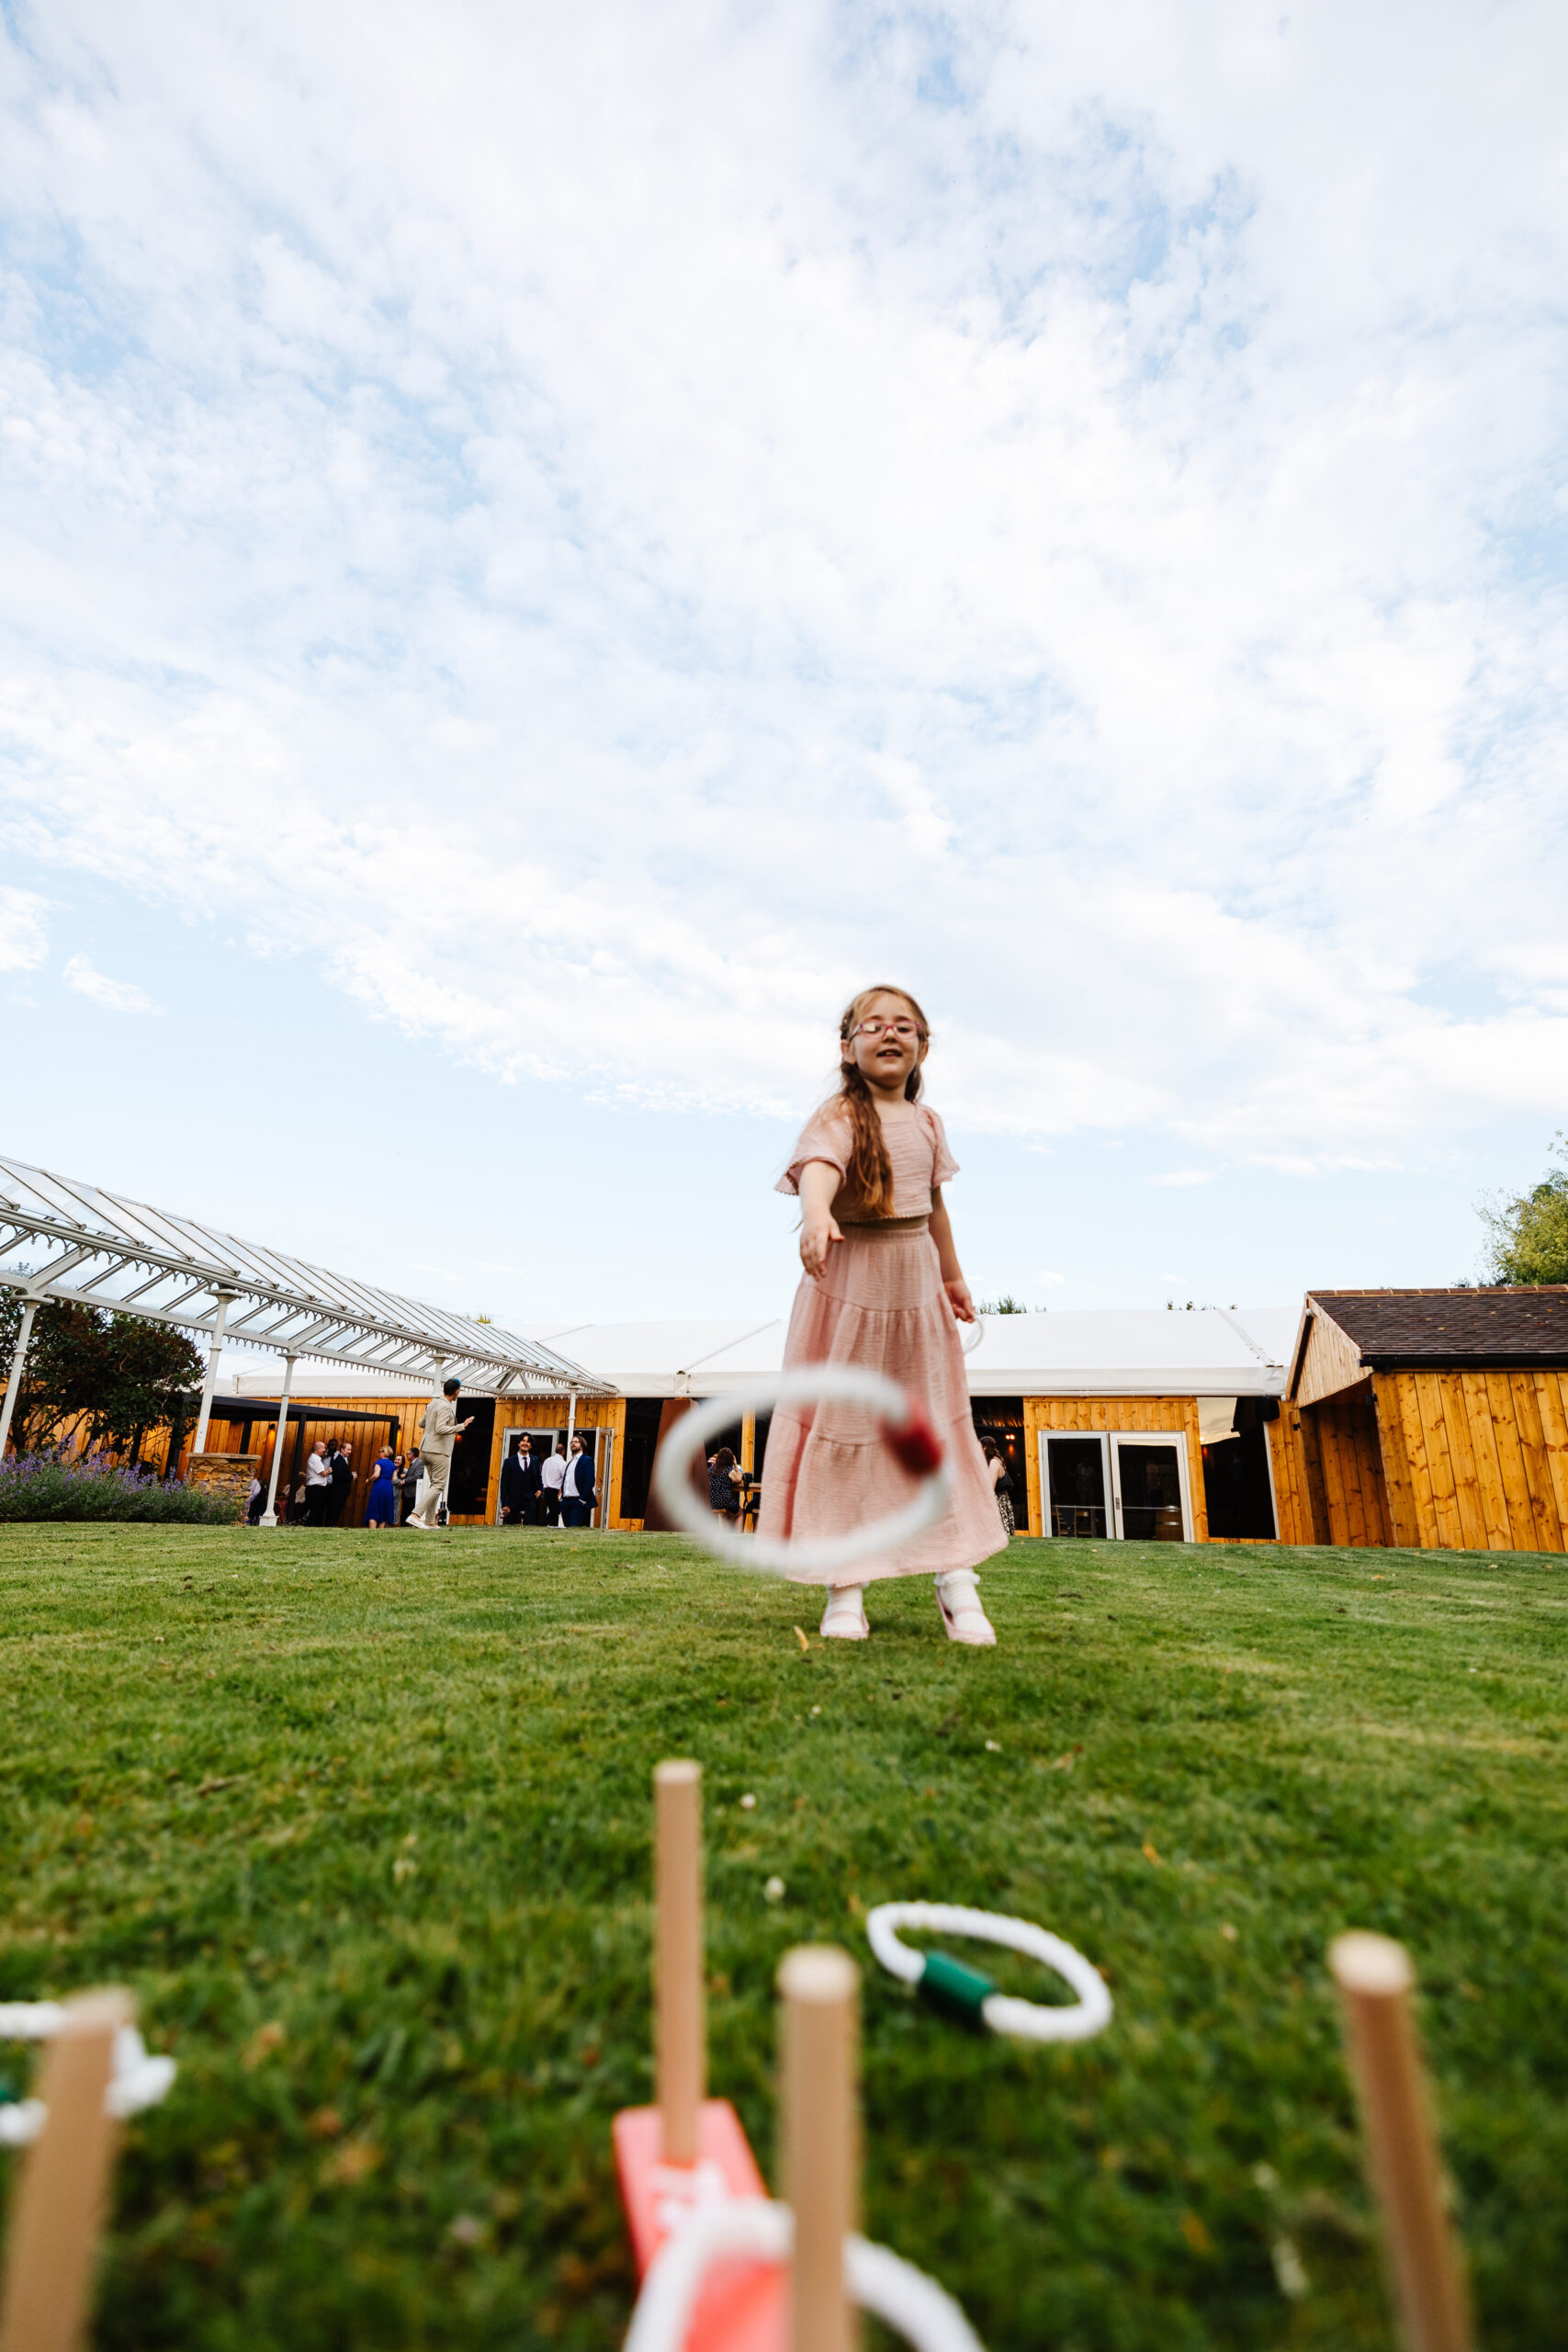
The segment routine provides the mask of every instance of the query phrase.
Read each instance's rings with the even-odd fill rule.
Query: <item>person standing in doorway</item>
[[[595,1488],[592,1454],[585,1446],[582,1437],[575,1431],[571,1438],[561,1490],[561,1512],[564,1524],[573,1527],[584,1527],[590,1524],[591,1515],[597,1502]]]
[[[541,1473],[543,1519],[546,1525],[554,1526],[560,1522],[562,1488],[566,1475],[567,1464],[564,1447],[558,1439],[553,1450],[542,1464]]]
[[[415,1448],[408,1456],[400,1475],[401,1518],[403,1525],[409,1522],[415,1510],[419,1484],[423,1472],[422,1457]]]
[[[443,1395],[426,1408],[422,1429],[421,1450],[428,1483],[422,1510],[410,1514],[405,1522],[422,1532],[434,1532],[437,1523],[436,1515],[450,1476],[453,1446],[471,1425],[472,1417],[461,1422],[457,1421],[455,1401],[460,1392],[460,1380],[451,1376],[443,1385]]]
[[[525,1430],[513,1438],[511,1451],[502,1467],[500,1496],[502,1523],[512,1527],[536,1524],[542,1480],[540,1467],[534,1455],[529,1434]]]

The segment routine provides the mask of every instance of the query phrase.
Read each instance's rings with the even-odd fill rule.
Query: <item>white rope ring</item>
[[[843,1568],[873,1554],[896,1549],[929,1526],[945,1507],[948,1490],[940,1440],[919,1406],[899,1385],[883,1374],[845,1365],[821,1364],[798,1368],[741,1387],[694,1408],[676,1421],[659,1450],[654,1475],[654,1489],[667,1517],[712,1553],[738,1566],[773,1574],[816,1574]],[[703,1506],[690,1481],[690,1466],[707,1442],[739,1420],[776,1405],[824,1401],[862,1405],[879,1417],[885,1440],[905,1466],[922,1482],[908,1507],[840,1536],[805,1542],[745,1535],[732,1530]]]
[[[1031,1922],[963,1906],[916,1902],[878,1905],[866,1917],[866,1933],[876,1959],[892,1973],[916,1987],[935,2006],[969,2022],[982,2022],[995,2032],[1042,2042],[1087,2041],[1104,2030],[1113,2014],[1110,1993],[1099,1971],[1068,1943]],[[924,1953],[902,1943],[896,1931],[900,1928],[964,1936],[1003,1947],[1040,1961],[1070,1984],[1078,1997],[1072,2006],[1050,2007],[999,1994],[987,1976],[943,1953]]]
[[[960,1338],[962,1351],[965,1357],[974,1352],[985,1337],[985,1325],[983,1317],[976,1316],[973,1322],[961,1328]]]
[[[121,2120],[164,2100],[175,2076],[175,2061],[165,2056],[149,2054],[136,2028],[121,2026],[115,2035],[112,2073],[104,2098],[105,2112]],[[66,2011],[56,2003],[0,2003],[0,2040],[41,2041],[52,2038],[64,2021]],[[45,2103],[36,2098],[0,2104],[0,2147],[22,2147],[33,2143],[48,2118]]]
[[[623,2352],[682,2352],[705,2270],[717,2260],[747,2255],[779,2266],[790,2260],[794,2240],[794,2214],[786,2204],[754,2199],[695,2211],[664,2243],[646,2274]],[[961,2307],[939,2284],[886,2248],[850,2234],[844,2239],[844,2283],[849,2299],[895,2328],[919,2352],[984,2352]]]

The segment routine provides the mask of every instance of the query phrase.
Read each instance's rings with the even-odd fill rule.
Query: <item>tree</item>
[[[1031,1311],[1023,1302],[1010,1294],[1003,1294],[996,1300],[983,1300],[976,1303],[976,1312],[982,1315],[1004,1316],[1027,1314]]]
[[[132,1316],[45,1298],[36,1313],[12,1425],[12,1439],[18,1454],[35,1451],[51,1438],[58,1444],[78,1438],[136,1456],[152,1429],[184,1422],[183,1395],[201,1384],[203,1359],[189,1340],[173,1329]],[[0,1361],[7,1374],[20,1324],[23,1304],[16,1292],[0,1293]]]
[[[1559,1132],[1551,1157],[1558,1162],[1529,1192],[1507,1202],[1482,1201],[1477,1209],[1487,1230],[1487,1261],[1493,1281],[1523,1285],[1568,1283],[1568,1138]]]

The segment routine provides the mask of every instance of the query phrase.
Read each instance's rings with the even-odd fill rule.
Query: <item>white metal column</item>
[[[220,1291],[218,1295],[217,1311],[197,1426],[191,1450],[194,1454],[205,1450],[212,1403],[229,1305],[234,1294]]]
[[[292,1353],[285,1356],[285,1370],[278,1411],[277,1430],[269,1480],[266,1507],[259,1523],[264,1526],[275,1527],[278,1524],[276,1510],[276,1498],[287,1431],[288,1413],[292,1377],[296,1358]]]
[[[9,1436],[15,1407],[37,1307],[36,1300],[28,1299],[24,1306],[16,1346],[13,1354],[3,1407],[0,1410],[0,1458],[4,1457]]]

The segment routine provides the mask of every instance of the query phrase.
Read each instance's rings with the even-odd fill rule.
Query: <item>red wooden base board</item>
[[[668,2235],[687,2211],[732,2199],[764,2197],[768,2194],[737,2113],[727,2100],[707,2100],[699,2111],[699,2158],[694,2166],[673,2166],[663,2162],[661,2120],[656,2107],[623,2110],[614,2119],[613,2138],[620,2185],[639,2280]],[[780,2267],[736,2257],[715,2265],[708,2273],[687,2336],[685,2352],[786,2352],[787,2274]]]

